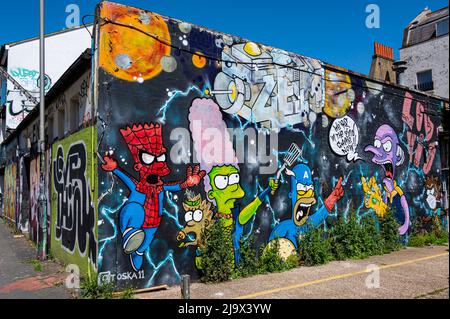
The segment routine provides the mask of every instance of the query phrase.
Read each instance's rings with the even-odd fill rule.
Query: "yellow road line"
[[[251,294],[239,296],[233,299],[249,299],[280,292],[295,289],[301,288],[325,282],[346,278],[356,276],[363,274],[372,272],[373,270],[365,270],[328,277],[308,282],[267,290]],[[450,255],[446,252],[438,254],[420,258],[397,263],[381,266],[380,265],[379,269],[385,269],[398,267],[409,264],[415,263],[440,257]]]

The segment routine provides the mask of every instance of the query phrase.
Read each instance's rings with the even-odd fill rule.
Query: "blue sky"
[[[135,6],[215,30],[243,37],[258,42],[319,59],[357,72],[368,73],[373,52],[373,42],[377,41],[394,48],[396,56],[401,45],[403,29],[417,14],[427,6],[434,10],[447,6],[449,1],[439,0],[348,0],[344,1],[326,0],[305,1],[299,0],[279,0],[275,1],[259,0],[228,0],[224,1],[186,0],[118,0],[118,2]],[[0,19],[0,44],[37,36],[39,23],[38,16],[39,0],[17,0],[2,2],[2,19]],[[79,4],[81,15],[93,14],[97,0],[46,0],[47,19],[46,24],[46,31],[51,32],[64,29],[67,15],[66,6],[70,4]],[[367,15],[365,7],[370,4],[376,4],[380,9],[380,29],[368,29],[365,24]],[[92,17],[85,20],[92,21]]]

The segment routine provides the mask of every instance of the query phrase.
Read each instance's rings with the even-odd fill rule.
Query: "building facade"
[[[445,8],[432,12],[428,8],[423,11],[405,28],[402,47],[400,49],[400,60],[406,62],[406,69],[401,75],[400,84],[415,89],[449,99],[449,87],[448,83],[449,73],[449,16],[448,7]]]
[[[53,85],[81,54],[87,49],[91,48],[92,42],[89,32],[92,32],[92,26],[87,26],[88,31],[83,27],[66,30],[47,35],[45,36],[46,54],[46,72],[45,91],[48,92]],[[12,78],[35,98],[39,99],[40,78],[39,71],[39,38],[34,38],[26,40],[3,45],[0,50],[0,66],[4,68]],[[10,81],[0,76],[0,104],[3,110],[2,127],[2,133],[0,137],[0,141],[17,128],[17,127],[34,108],[36,104],[31,101]]]
[[[209,30],[143,10],[108,2],[101,2],[94,28],[94,52],[79,58],[47,94],[47,178],[50,251],[61,260],[79,265],[83,272],[98,272],[100,282],[112,282],[119,288],[130,286],[144,288],[162,284],[177,285],[183,273],[198,278],[203,243],[201,229],[218,221],[231,238],[234,258],[229,267],[240,262],[240,243],[254,236],[255,246],[278,240],[283,254],[288,255],[298,249],[298,236],[310,226],[327,228],[335,219],[355,213],[358,218],[380,218],[392,205],[402,240],[407,243],[413,223],[418,222],[425,228],[430,216],[446,223],[445,212],[441,209],[440,176],[441,164],[438,141],[439,113],[447,101],[370,78],[314,59]],[[24,208],[12,194],[20,187],[20,159],[30,152],[23,170],[36,171],[37,154],[28,150],[38,114],[34,110],[3,143],[5,200],[1,214],[17,226],[32,220],[32,208]],[[32,194],[36,187],[24,186]],[[77,113],[73,127],[71,115]],[[58,125],[67,119],[65,127]]]

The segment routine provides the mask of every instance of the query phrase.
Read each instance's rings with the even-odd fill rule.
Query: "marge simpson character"
[[[143,255],[150,246],[161,221],[164,203],[164,197],[165,191],[175,192],[198,185],[205,175],[205,171],[201,171],[198,165],[193,168],[189,165],[185,182],[165,183],[161,178],[171,173],[166,161],[166,149],[163,145],[162,134],[162,127],[158,124],[151,124],[135,125],[120,130],[123,137],[133,157],[135,171],[139,173],[139,180],[135,179],[120,169],[117,161],[109,155],[105,155],[102,169],[116,175],[128,188],[131,192],[119,215],[119,224],[123,239],[123,251],[130,256],[131,265],[135,271],[141,270],[143,260]]]
[[[245,225],[253,218],[260,206],[271,191],[275,192],[278,189],[279,183],[273,179],[269,179],[269,186],[262,190],[257,195],[249,204],[242,208],[240,204],[235,202],[245,197],[245,192],[240,184],[240,173],[237,167],[233,165],[225,165],[221,166],[214,166],[208,175],[212,189],[208,191],[207,195],[210,200],[215,200],[217,211],[216,217],[232,240],[234,255],[234,264],[240,263],[240,243]]]
[[[292,214],[291,219],[285,220],[279,223],[272,231],[269,238],[270,241],[280,238],[286,238],[293,244],[296,249],[298,248],[297,237],[307,231],[308,227],[317,227],[323,223],[333,209],[336,202],[340,200],[344,194],[344,190],[342,186],[342,177],[340,177],[336,185],[330,195],[325,199],[324,203],[313,212],[313,207],[317,202],[312,177],[312,173],[309,167],[304,164],[297,164],[292,170],[286,169],[286,173],[290,176],[290,191],[289,196],[291,203]]]

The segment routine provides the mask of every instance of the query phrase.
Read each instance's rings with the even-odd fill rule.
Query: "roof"
[[[404,30],[403,42],[402,43],[402,48],[410,46],[430,40],[436,37],[436,33],[435,22],[449,16],[449,10],[448,6],[441,9],[437,10],[433,12],[427,8],[422,11]]]
[[[91,66],[91,49],[86,49],[75,61],[52,87],[46,95],[45,98],[45,104],[46,110],[55,99],[86,72]],[[6,145],[19,134],[26,127],[34,120],[39,117],[40,103],[34,107],[34,108],[17,127],[9,136],[7,136],[1,144]]]

